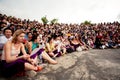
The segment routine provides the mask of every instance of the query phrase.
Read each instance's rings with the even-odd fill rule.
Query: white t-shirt
[[[12,39],[12,35],[10,38],[6,38],[6,36],[0,36],[0,43],[3,44],[4,44],[8,41]]]

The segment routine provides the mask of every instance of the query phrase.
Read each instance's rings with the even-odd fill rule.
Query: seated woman
[[[70,41],[70,45],[73,46],[75,51],[82,51],[82,48],[79,46],[81,46],[79,40],[74,36]]]
[[[31,41],[32,37],[32,32],[28,32],[27,35],[27,41]]]
[[[77,34],[76,36],[79,42],[82,49],[83,50],[88,50],[90,47],[84,42],[83,42],[80,34]]]
[[[3,76],[8,77],[10,77],[20,72],[26,71],[27,70],[31,70],[38,71],[42,70],[42,67],[37,65],[34,65],[34,63],[33,59],[36,57],[36,55],[38,52],[36,54],[32,55],[31,56],[26,53],[24,46],[22,42],[23,42],[25,33],[24,32],[23,30],[17,30],[13,35],[13,36],[12,40],[7,42],[4,46],[3,51],[1,58],[1,67]],[[20,52],[24,53],[22,54],[24,55],[19,56]],[[32,59],[30,58],[34,58]]]
[[[92,38],[90,37],[88,37],[88,42],[87,40],[88,46],[91,46],[89,47],[93,49],[94,47],[94,42]]]
[[[102,46],[101,41],[101,40],[103,36],[103,35],[99,30],[96,34],[95,43],[95,48],[100,48]]]
[[[69,41],[67,36],[65,37],[64,38],[63,44],[65,45],[66,51],[67,53],[71,53],[75,51],[73,46],[70,45],[70,41]]]
[[[63,40],[62,35],[58,34],[60,35],[55,35],[54,38],[54,42],[53,43],[55,44],[55,48],[58,49],[54,51],[55,55],[55,58],[57,56],[58,57],[65,54],[66,53],[66,49],[64,43],[63,45]]]
[[[26,45],[27,51],[30,55],[31,53],[34,54],[36,53],[32,52],[34,50],[38,48],[38,50],[37,51],[41,53],[37,54],[42,57],[42,58],[46,60],[50,63],[52,64],[56,64],[58,62],[54,60],[45,52],[45,47],[41,45],[40,44],[40,37],[37,33],[37,35],[33,35],[33,36],[30,42],[28,42],[27,47]],[[36,61],[35,61],[37,64],[37,58],[36,56]]]
[[[56,45],[54,42],[54,41],[53,37],[48,37],[48,40],[46,44],[46,51],[50,56],[54,58],[57,57],[61,56],[60,47],[61,46]]]
[[[46,52],[52,57],[54,57],[55,56],[54,51],[58,49],[55,48],[54,40],[53,42],[53,37],[48,37],[48,40],[46,44]]]

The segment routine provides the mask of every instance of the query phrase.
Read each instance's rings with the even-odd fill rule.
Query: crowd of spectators
[[[27,21],[26,19],[22,20],[19,18],[14,17],[10,16],[7,16],[3,14],[0,14],[0,36],[4,35],[3,34],[4,29],[7,27],[8,27],[12,30],[12,34],[18,29],[23,29],[26,33],[26,37],[24,38],[29,39],[29,37],[28,36],[33,34],[35,33],[39,34],[42,39],[42,41],[47,42],[48,38],[49,37],[54,34],[57,36],[68,37],[67,39],[69,40],[76,37],[78,34],[81,39],[81,41],[85,43],[85,44],[91,48],[117,48],[119,46],[120,42],[120,24],[119,22],[107,23],[90,24],[89,25],[83,24],[68,24],[60,23],[54,24],[50,25],[52,24],[47,24],[45,25],[34,20],[35,21],[31,21],[28,19]]]
[[[29,51],[30,44],[29,43],[34,40],[37,35],[39,35],[40,39],[39,44],[41,45],[37,47],[41,47],[44,48],[45,52],[52,58],[55,58],[63,55],[67,53],[71,53],[75,51],[82,51],[92,49],[100,49],[115,48],[119,48],[120,46],[120,23],[116,21],[116,22],[103,23],[89,24],[83,24],[85,23],[77,24],[67,24],[63,23],[49,24],[44,24],[37,21],[36,20],[32,21],[24,19],[24,20],[12,16],[8,16],[4,14],[0,14],[0,52],[1,50],[0,55],[2,54],[2,50],[5,43],[10,40],[12,39],[12,35],[13,35],[15,31],[21,29],[25,31],[25,38],[23,42],[26,49],[27,47],[28,49],[28,54],[31,54],[31,51]],[[44,63],[44,60],[43,61]]]

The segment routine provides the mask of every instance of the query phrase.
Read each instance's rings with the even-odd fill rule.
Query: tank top
[[[20,49],[16,49],[13,44],[11,48],[11,54],[10,52],[11,56],[12,56],[16,55],[17,57],[19,53],[20,55]],[[5,55],[4,50],[3,50],[1,58],[3,60],[5,60]]]
[[[55,44],[53,42],[52,44],[48,43],[47,44],[50,49],[50,51],[53,51]],[[44,50],[48,52],[48,49],[47,48]]]
[[[32,51],[39,46],[38,43],[36,43],[32,42]]]

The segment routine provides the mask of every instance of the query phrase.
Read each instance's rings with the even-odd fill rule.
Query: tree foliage
[[[91,25],[91,21],[87,21],[87,20],[82,23],[86,25]]]
[[[43,23],[43,24],[47,24],[49,22],[46,16],[42,17],[41,19]]]
[[[55,24],[58,23],[58,19],[53,19],[49,22],[51,22],[51,24]]]

